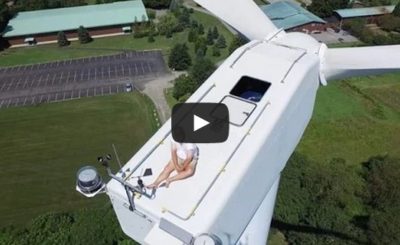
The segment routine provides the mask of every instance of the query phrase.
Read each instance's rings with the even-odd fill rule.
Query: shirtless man
[[[190,177],[194,174],[199,155],[199,151],[197,146],[192,143],[181,143],[177,142],[172,139],[171,142],[171,158],[170,160],[158,177],[153,183],[147,186],[147,188],[158,188],[161,183],[165,180],[165,186],[168,187],[170,183],[176,181],[184,179]],[[176,171],[176,175],[169,177],[173,171]]]

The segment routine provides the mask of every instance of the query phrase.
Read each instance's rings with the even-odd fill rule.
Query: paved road
[[[137,85],[141,91],[142,91],[151,98],[156,107],[161,122],[164,123],[170,118],[171,114],[171,109],[167,102],[164,94],[164,90],[173,86],[172,81],[183,73],[174,72],[173,73],[169,73],[159,77],[153,80],[147,81]]]

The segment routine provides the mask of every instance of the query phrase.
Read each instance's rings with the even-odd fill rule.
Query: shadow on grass
[[[292,231],[296,232],[312,234],[319,235],[330,236],[338,238],[344,240],[351,241],[358,244],[368,244],[364,241],[360,240],[359,239],[343,233],[325,229],[304,225],[300,225],[290,224],[279,220],[273,219],[271,225],[272,227],[277,229],[281,231]]]

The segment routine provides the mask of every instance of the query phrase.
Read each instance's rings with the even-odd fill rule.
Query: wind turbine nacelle
[[[317,90],[320,83],[327,84],[327,80],[357,75],[376,74],[381,72],[394,71],[400,69],[400,46],[363,48],[341,50],[328,48],[308,35],[300,33],[286,33],[276,27],[252,0],[235,0],[229,3],[233,8],[227,8],[227,0],[194,0],[237,30],[252,41],[234,52],[203,84],[187,101],[193,103],[224,103],[229,107],[230,133],[227,141],[219,144],[199,144],[200,157],[196,166],[196,173],[191,177],[174,183],[168,188],[160,188],[151,195],[134,195],[132,199],[126,186],[132,186],[135,180],[131,176],[139,175],[145,168],[152,168],[157,174],[163,170],[170,157],[170,148],[171,128],[170,121],[166,122],[157,132],[132,158],[123,168],[121,176],[117,176],[107,183],[107,191],[120,224],[125,233],[136,241],[146,244],[241,244],[264,244],[272,217],[280,174],[301,138],[312,116]],[[268,84],[257,91],[255,84]],[[143,178],[143,182],[151,183],[157,175],[150,179]],[[257,94],[257,100],[252,99],[245,94]]]
[[[200,155],[194,176],[171,184],[170,188],[158,188],[152,199],[138,194],[133,199],[133,210],[130,210],[130,202],[121,183],[113,179],[107,183],[107,191],[123,231],[138,242],[146,244],[191,244],[197,241],[206,241],[225,244],[235,244],[241,241],[246,241],[250,244],[257,244],[266,237],[271,218],[281,171],[298,143],[312,115],[317,90],[319,86],[319,74],[320,60],[318,53],[283,42],[278,38],[273,40],[253,41],[235,51],[203,84],[187,101],[193,103],[224,103],[228,106],[230,122],[230,133],[227,141],[216,144],[198,144]],[[170,158],[171,123],[167,121],[121,170],[129,169],[124,180],[135,185],[135,179],[129,176],[139,175],[145,168],[152,168],[155,176],[142,178],[145,184],[151,183],[163,169]],[[255,100],[245,96],[254,89],[254,84],[266,84]],[[254,231],[254,227],[264,227],[263,232],[251,235]],[[317,51],[318,42],[314,42],[315,46],[309,45]],[[210,234],[206,238],[201,234]],[[261,218],[256,216],[266,214]]]

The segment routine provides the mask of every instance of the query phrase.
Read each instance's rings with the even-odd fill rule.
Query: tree
[[[327,17],[332,16],[334,10],[339,9],[346,8],[349,2],[348,0],[320,0],[318,1],[312,1],[312,3],[308,6],[308,10],[320,17]]]
[[[226,46],[226,41],[223,35],[221,35],[223,34],[219,35],[219,37],[216,43],[216,46],[221,49],[226,48],[227,44]]]
[[[168,30],[165,35],[167,39],[168,38],[172,38],[172,31],[170,30]]]
[[[177,70],[184,70],[188,68],[191,64],[191,58],[188,52],[188,47],[184,44],[180,44],[178,43],[173,47],[169,56],[169,59],[168,64],[170,68]]]
[[[229,47],[229,53],[233,53],[236,49],[240,47],[246,43],[246,41],[243,36],[237,35],[232,41]]]
[[[194,46],[194,50],[196,54],[198,57],[202,57],[206,55],[207,49],[207,40],[203,37],[198,37],[196,41]]]
[[[198,85],[192,80],[190,76],[185,75],[181,75],[174,81],[173,94],[172,94],[175,99],[180,100],[184,96],[190,95],[191,94],[197,89]]]
[[[143,0],[143,4],[148,8],[159,9],[164,9],[169,8],[170,4],[171,4],[171,0]]]
[[[208,28],[207,37],[207,45],[212,45],[214,44],[214,40],[213,35],[211,28],[209,30]]]
[[[170,13],[166,15],[165,15],[160,18],[158,23],[157,26],[158,29],[160,34],[162,35],[166,35],[167,33],[171,33],[175,31],[176,27],[178,24],[178,22],[175,16],[171,13]]]
[[[206,47],[208,46],[202,46],[198,48],[196,52],[196,58],[202,58],[206,56],[208,48]]]
[[[369,241],[373,244],[400,244],[399,228],[400,226],[400,208],[399,204],[400,196],[400,177],[400,159],[386,156],[377,156],[369,159],[364,165],[364,175],[369,193],[366,197],[365,201],[370,207],[370,213],[367,225],[367,230]]]
[[[188,42],[193,42],[195,41],[197,37],[197,33],[195,29],[194,28],[190,28],[188,35]]]
[[[205,32],[204,33],[204,28],[203,24],[200,23],[198,26],[198,33],[199,35],[203,35]]]
[[[196,54],[198,50],[201,49],[207,48],[207,41],[204,37],[200,36],[202,37],[198,37],[195,41],[194,50]]]
[[[5,27],[6,27],[9,20],[10,16],[8,5],[7,6],[6,0],[0,0],[0,33],[2,33],[3,32]],[[6,41],[4,40],[3,39],[2,35],[0,35],[0,51],[6,47]]]
[[[190,16],[189,10],[187,8],[183,7],[181,11],[178,14],[178,22],[185,28],[190,26],[191,25]]]
[[[7,22],[9,18],[9,9],[7,4],[5,0],[0,0],[0,33],[6,25]]]
[[[148,20],[145,14],[143,14],[141,20],[141,24],[145,24]]]
[[[154,35],[151,31],[148,37],[148,42],[151,43],[155,42]]]
[[[390,32],[393,31],[399,31],[400,29],[400,17],[397,17],[393,15],[385,15],[379,18],[378,19],[378,23],[380,27],[386,31]]]
[[[201,85],[214,71],[215,70],[215,66],[209,59],[202,57],[203,58],[198,58],[196,59],[190,72],[190,75],[193,80],[197,85]]]
[[[78,29],[78,38],[81,44],[83,44],[88,43],[92,41],[92,39],[88,31],[82,26],[81,25]]]
[[[146,9],[147,15],[150,20],[154,20],[156,17],[156,11],[152,9]]]
[[[214,25],[213,32],[213,38],[216,39],[220,36],[219,35],[218,28],[215,26]]]
[[[192,28],[197,29],[198,27],[198,22],[196,20],[192,20],[191,25]]]
[[[212,51],[212,55],[215,57],[219,57],[221,55],[220,50],[216,45],[214,45]]]
[[[63,47],[69,45],[69,42],[65,33],[61,31],[60,31],[57,36],[57,40],[58,44],[59,47]]]
[[[399,17],[400,17],[400,2],[398,2],[395,7],[392,13],[394,16]]]

